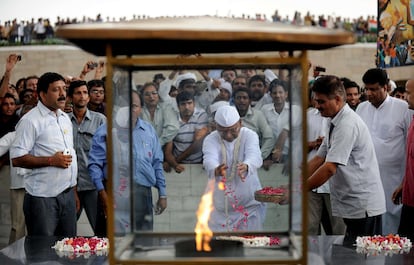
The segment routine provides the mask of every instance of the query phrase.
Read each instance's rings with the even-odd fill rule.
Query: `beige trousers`
[[[25,188],[19,189],[10,189],[10,201],[11,223],[11,229],[9,239],[9,244],[10,244],[26,235],[25,218],[23,210],[23,204],[25,193]]]

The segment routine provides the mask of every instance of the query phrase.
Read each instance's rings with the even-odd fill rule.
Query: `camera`
[[[97,67],[98,65],[98,63],[96,62],[92,62],[94,63],[89,63],[88,66],[89,69],[93,69]]]
[[[316,66],[315,69],[315,71],[320,72],[326,72],[326,68],[318,66]]]
[[[66,155],[70,155],[70,150],[68,149],[64,149],[63,154]]]

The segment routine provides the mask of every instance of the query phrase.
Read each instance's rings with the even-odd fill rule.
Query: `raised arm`
[[[104,70],[105,62],[101,60],[97,63],[97,67],[95,69],[95,74],[94,79],[102,79],[102,78],[104,75]]]
[[[5,68],[5,72],[1,80],[0,91],[0,103],[1,101],[7,92],[11,77],[12,71],[15,66],[17,62],[21,60],[21,58],[19,55],[15,54],[10,54],[7,59],[6,62]]]
[[[87,61],[89,62],[86,62],[79,76],[79,79],[84,80],[85,80],[87,74],[96,68],[98,64],[96,62],[92,61]]]

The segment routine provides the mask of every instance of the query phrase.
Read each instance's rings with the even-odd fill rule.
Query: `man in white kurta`
[[[203,165],[208,174],[208,178],[215,178],[215,186],[213,194],[213,202],[214,208],[210,216],[209,226],[212,231],[258,231],[262,230],[265,216],[265,204],[259,202],[254,199],[254,192],[262,188],[258,177],[257,170],[262,164],[262,160],[258,137],[256,133],[248,128],[242,127],[240,117],[236,109],[231,106],[222,106],[217,111],[215,115],[216,126],[217,130],[209,134],[205,139],[203,145]],[[218,189],[220,185],[224,186],[223,190]]]
[[[402,206],[394,204],[391,199],[394,190],[402,181],[405,170],[405,146],[407,133],[412,117],[409,113],[408,105],[406,101],[391,97],[387,93],[388,77],[385,71],[381,69],[374,68],[367,71],[364,75],[363,79],[367,95],[368,101],[360,103],[356,110],[356,112],[366,124],[370,132],[374,144],[380,170],[381,179],[383,184],[386,200],[386,207],[387,211],[383,216],[383,234],[397,233],[399,224]]]

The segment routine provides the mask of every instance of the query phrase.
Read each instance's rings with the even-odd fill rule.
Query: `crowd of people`
[[[20,21],[16,18],[0,23],[0,40],[13,44],[25,44],[38,43],[47,39],[54,38],[55,29],[59,26],[68,24],[89,23],[114,22],[141,20],[152,18],[146,15],[134,15],[130,18],[125,17],[115,18],[108,17],[104,18],[99,14],[94,18],[84,16],[82,19],[66,17],[65,19],[58,16],[54,23],[48,18],[32,18],[28,20],[21,19]],[[345,18],[340,16],[328,15],[315,15],[308,12],[305,14],[296,11],[292,18],[287,15],[283,16],[276,10],[270,19],[264,14],[256,14],[252,16],[244,14],[240,16],[231,16],[232,18],[284,23],[289,24],[307,26],[322,27],[332,29],[344,29],[353,32],[359,37],[366,36],[374,36],[370,39],[376,40],[377,28],[377,20],[375,15],[365,17],[361,16],[357,18]]]
[[[289,139],[301,124],[301,107],[290,94],[291,83],[285,69],[238,69],[226,68],[210,70],[174,70],[166,76],[162,72],[134,86],[132,91],[128,90],[129,79],[123,72],[115,72],[113,79],[114,106],[112,135],[114,171],[114,201],[117,214],[115,219],[116,233],[125,233],[132,227],[141,231],[153,230],[153,215],[162,214],[167,207],[167,187],[164,172],[182,173],[188,164],[202,164],[210,180],[214,181],[214,210],[209,221],[213,231],[262,231],[266,212],[265,204],[254,200],[254,192],[262,187],[257,169],[269,170],[276,164],[289,165],[289,152],[293,152]],[[307,113],[309,159],[308,163],[309,211],[309,234],[345,234],[345,243],[353,245],[356,236],[395,233],[414,238],[412,226],[414,199],[412,193],[414,176],[411,145],[413,139],[414,80],[408,80],[405,87],[396,87],[385,70],[377,68],[369,69],[362,75],[363,86],[348,78],[322,74],[320,67],[310,65],[309,102]],[[78,77],[67,77],[55,72],[19,78],[16,84],[11,84],[13,69],[19,59],[17,54],[11,54],[7,59],[0,89],[1,114],[1,177],[11,177],[11,224],[10,243],[26,235],[76,236],[76,221],[84,209],[95,235],[105,236],[108,204],[107,183],[107,137],[104,62],[87,61]],[[158,190],[158,199],[154,205],[152,199],[152,186]],[[134,196],[134,213],[129,212],[131,191]],[[130,224],[130,214],[134,214],[135,225]],[[290,203],[288,196],[279,203]]]

